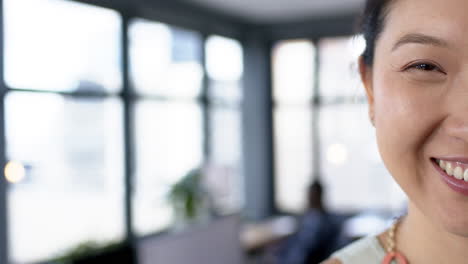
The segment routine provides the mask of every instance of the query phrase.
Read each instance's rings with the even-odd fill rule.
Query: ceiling
[[[364,0],[184,0],[186,1],[220,13],[238,17],[249,22],[258,23],[280,23],[297,21],[319,17],[355,13],[362,7]]]

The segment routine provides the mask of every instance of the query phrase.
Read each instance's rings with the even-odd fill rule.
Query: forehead
[[[433,35],[446,40],[455,46],[456,44],[460,45],[463,42],[468,44],[468,0],[394,0],[391,4],[388,14],[386,18],[384,30],[382,36],[398,37],[408,33],[421,33]]]

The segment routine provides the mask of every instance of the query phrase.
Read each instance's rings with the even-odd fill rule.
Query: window
[[[322,156],[321,163],[323,184],[327,187],[327,206],[331,209],[337,211],[349,211],[367,209],[399,209],[404,200],[397,186],[385,168],[379,155],[374,132],[368,117],[366,104],[343,103],[335,105],[326,105],[320,108],[320,152]]]
[[[365,44],[361,36],[347,37],[328,38],[320,40],[318,45],[320,54],[320,95],[323,99],[323,103],[320,107],[320,120],[319,124],[320,132],[321,173],[324,183],[327,187],[327,205],[332,209],[340,211],[351,211],[367,209],[380,209],[395,210],[400,209],[405,200],[404,194],[394,182],[385,168],[378,152],[374,130],[368,118],[368,109],[364,95],[364,88],[360,82],[357,64],[359,55],[363,52]]]
[[[243,70],[243,59],[242,48],[239,42],[225,37],[215,36],[210,36],[207,40],[205,47],[207,73],[210,83],[208,92],[210,97],[210,99],[233,103],[238,103],[242,98],[242,92],[241,85]]]
[[[161,23],[153,22],[141,19],[136,19],[132,21],[130,28],[130,43],[131,77],[134,89],[140,94],[164,97],[179,98],[188,98],[192,99],[200,95],[202,85],[203,69],[201,63],[202,41],[201,35],[195,32],[169,26]]]
[[[112,10],[61,0],[4,0],[5,18],[5,80],[8,86],[19,89],[57,91],[80,91],[116,92],[121,89],[120,54],[120,27],[121,20],[118,14]]]
[[[112,96],[122,89],[120,52],[121,19],[116,11],[70,1],[50,0],[4,0],[5,24],[5,82],[10,89],[4,98],[6,112],[5,117],[7,156],[9,160],[6,176],[10,183],[8,190],[8,207],[10,250],[12,263],[27,263],[47,260],[63,254],[82,243],[92,241],[104,244],[118,242],[124,238],[124,171],[122,99]]]
[[[313,147],[312,139],[313,135],[312,127],[313,117],[313,109],[310,104],[313,94],[315,47],[307,40],[284,41],[276,45],[273,52],[273,81],[274,89],[273,93],[275,102],[274,115],[275,169],[276,173],[275,184],[276,204],[281,210],[299,212],[305,208],[305,194],[306,188],[312,179]]]
[[[391,179],[380,158],[373,129],[368,119],[367,108],[363,87],[360,83],[357,67],[357,60],[363,49],[363,40],[359,37],[339,37],[322,39],[317,42],[317,52],[311,41],[306,40],[278,42],[273,52],[273,65],[275,132],[275,166],[276,170],[275,183],[276,205],[280,210],[290,212],[302,212],[305,208],[307,187],[314,179],[314,175],[319,175],[326,188],[325,202],[327,207],[336,211],[353,211],[367,209],[400,209],[405,200],[404,194]],[[318,94],[314,94],[315,67],[318,67]],[[320,65],[314,65],[316,51]],[[320,155],[314,158],[314,152]]]
[[[364,91],[359,77],[357,61],[359,56],[363,51],[366,43],[362,37],[338,37],[336,38],[327,38],[319,40],[320,60],[320,83],[319,88],[320,92],[320,96],[324,97],[325,101],[330,100],[334,98],[345,97],[353,99],[364,96]]]
[[[180,103],[167,101],[161,102],[156,102],[149,100],[145,100],[138,103],[135,110],[136,152],[136,169],[134,205],[135,232],[140,235],[154,233],[170,226],[173,221],[172,211],[167,198],[167,194],[171,186],[184,176],[188,171],[201,165],[203,160],[202,143],[202,119],[200,106],[195,103]]]
[[[123,211],[123,168],[121,104],[117,98],[101,99],[77,99],[47,94],[42,95],[22,92],[10,92],[6,98],[6,130],[8,159],[14,164],[19,164],[20,169],[13,170],[8,176],[11,182],[8,194],[9,206],[10,239],[13,261],[22,263],[50,259],[86,241],[95,241],[101,243],[116,242],[122,239],[124,234]]]
[[[154,233],[170,226],[173,221],[172,210],[168,201],[167,194],[171,186],[184,176],[187,172],[203,164],[203,121],[202,108],[197,99],[201,93],[203,70],[201,58],[203,43],[201,36],[195,32],[141,19],[135,19],[130,26],[131,77],[136,92],[145,98],[136,102],[134,112],[135,126],[136,164],[134,204],[135,230],[139,235]]]
[[[239,211],[243,200],[241,152],[241,121],[243,54],[242,45],[236,40],[216,35],[204,36],[199,32],[139,18],[127,21],[125,27],[118,12],[108,9],[66,0],[4,0],[5,38],[4,75],[7,92],[0,95],[5,104],[5,125],[7,150],[8,207],[10,250],[12,263],[28,263],[46,261],[65,254],[83,244],[95,242],[103,245],[122,241],[128,231],[134,232],[138,236],[152,234],[168,228],[174,223],[173,213],[167,198],[170,187],[192,169],[202,166],[207,169],[206,183],[213,196],[218,214],[227,214]],[[126,187],[132,189],[132,212],[125,212]],[[124,39],[122,34],[127,34],[129,60],[126,64],[122,59]],[[131,214],[133,225],[131,231],[126,229],[125,216]],[[125,164],[134,164],[134,175],[125,175]],[[123,73],[129,73],[129,84],[123,82]],[[129,143],[124,131],[131,131],[132,138]],[[132,179],[133,186],[124,186],[126,179]],[[128,145],[133,151],[123,152]],[[120,32],[127,27],[129,32]]]
[[[229,38],[218,36],[211,36],[207,38],[205,47],[208,88],[208,95],[209,137],[208,178],[208,186],[214,196],[213,200],[219,213],[231,213],[240,209],[242,205],[242,195],[243,189],[241,156],[242,152],[241,115],[243,60],[242,47],[238,41]]]

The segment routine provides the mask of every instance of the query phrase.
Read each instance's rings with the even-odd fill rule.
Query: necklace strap
[[[394,252],[395,250],[396,245],[395,236],[396,229],[398,224],[400,220],[400,218],[399,218],[395,220],[395,221],[392,225],[388,231],[386,238],[386,249],[388,253],[390,252]]]
[[[401,221],[401,216],[399,219],[398,217],[388,231],[386,238],[386,249],[387,253],[382,262],[382,264],[388,264],[392,263],[393,260],[396,260],[398,264],[408,264],[407,260],[401,253],[396,250],[396,243],[395,236],[396,230],[400,221]]]

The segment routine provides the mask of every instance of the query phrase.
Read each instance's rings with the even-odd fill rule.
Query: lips
[[[433,158],[432,162],[435,168],[439,173],[442,178],[447,185],[453,190],[464,195],[468,196],[468,159],[462,158]]]

